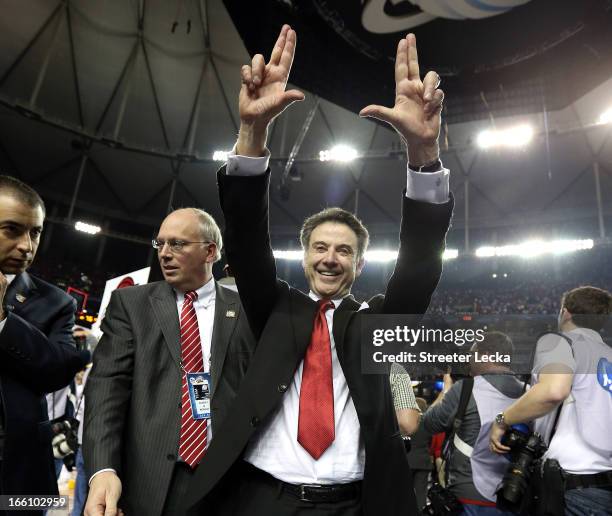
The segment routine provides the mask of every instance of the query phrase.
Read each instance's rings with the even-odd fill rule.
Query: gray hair
[[[346,225],[355,233],[358,243],[356,254],[357,261],[360,261],[364,256],[369,243],[369,235],[368,231],[359,219],[351,213],[339,207],[330,207],[312,215],[305,220],[300,231],[300,241],[303,249],[306,251],[309,247],[311,234],[316,227],[324,223],[329,222]]]
[[[215,263],[221,259],[221,255],[223,244],[221,230],[212,216],[203,210],[198,208],[190,208],[197,217],[200,223],[201,232],[203,239],[215,243],[216,246]]]

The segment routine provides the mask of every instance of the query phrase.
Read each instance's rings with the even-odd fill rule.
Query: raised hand
[[[439,151],[438,142],[441,120],[440,116],[444,94],[438,87],[440,79],[437,73],[429,72],[421,82],[415,34],[408,34],[406,38],[401,40],[398,44],[395,65],[395,75],[396,89],[395,104],[392,108],[376,105],[369,105],[361,110],[360,116],[376,118],[390,124],[404,139],[408,147],[409,161],[416,165],[422,165],[438,158]]]
[[[304,99],[304,94],[297,90],[285,90],[294,57],[296,44],[296,33],[288,25],[284,25],[276,42],[269,61],[266,64],[263,55],[258,54],[253,57],[251,65],[244,65],[241,70],[242,86],[239,97],[239,109],[241,125],[237,147],[238,153],[244,155],[260,155],[264,152],[267,135],[267,129],[270,122],[292,103]]]

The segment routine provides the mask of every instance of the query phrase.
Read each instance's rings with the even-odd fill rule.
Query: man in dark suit
[[[212,273],[213,263],[220,259],[222,244],[221,233],[213,218],[202,210],[187,208],[172,212],[163,222],[154,243],[165,281],[117,290],[113,293],[101,328],[103,335],[95,351],[93,365],[86,387],[84,446],[83,450],[86,469],[90,478],[90,490],[85,510],[85,515],[115,515],[123,510],[128,515],[181,516],[179,506],[191,476],[205,456],[207,444],[227,416],[228,405],[234,397],[247,366],[254,345],[236,293],[216,285]]]
[[[59,289],[25,272],[35,257],[43,227],[45,213],[44,202],[33,189],[13,177],[0,175],[0,471],[0,495],[32,495],[57,494],[51,443],[52,437],[44,394],[64,387],[84,365],[72,339],[75,305],[74,300]],[[40,510],[28,514],[41,514]]]
[[[339,208],[329,208],[305,220],[300,236],[304,251],[303,266],[311,293],[305,295],[277,278],[268,231],[268,191],[270,175],[266,142],[268,124],[291,103],[304,97],[298,90],[285,91],[296,42],[295,32],[284,26],[267,64],[259,54],[242,71],[243,84],[239,102],[241,126],[235,150],[218,176],[221,203],[226,219],[226,253],[237,283],[244,309],[259,344],[232,410],[208,451],[207,464],[195,475],[186,500],[191,514],[209,514],[209,498],[220,499],[219,491],[234,486],[235,495],[224,512],[237,515],[266,514],[277,516],[321,514],[344,516],[417,514],[406,455],[397,423],[387,375],[361,374],[360,318],[365,314],[419,314],[425,311],[441,274],[444,242],[453,207],[448,191],[448,172],[440,165],[438,141],[442,92],[436,88],[440,78],[432,71],[420,80],[414,34],[399,42],[396,63],[396,101],[393,109],[370,105],[361,112],[362,116],[374,116],[391,124],[408,144],[409,166],[406,195],[402,196],[402,216],[399,256],[385,294],[360,305],[349,293],[364,264],[364,255],[368,242],[368,231],[354,215]]]

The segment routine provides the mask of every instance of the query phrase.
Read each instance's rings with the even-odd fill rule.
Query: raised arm
[[[438,87],[440,79],[436,72],[429,71],[421,81],[415,34],[409,34],[398,43],[395,65],[395,77],[396,89],[395,102],[392,108],[375,105],[367,106],[360,112],[361,116],[374,117],[391,125],[406,143],[409,167],[406,196],[403,200],[399,255],[393,275],[387,287],[383,312],[388,313],[422,314],[426,311],[442,271],[442,256],[446,234],[453,208],[453,201],[448,192],[448,171],[444,170],[439,159],[439,137],[441,121],[441,111],[444,94]]]
[[[403,139],[407,146],[409,164],[418,167],[434,163],[439,159],[439,146],[438,141],[441,122],[441,112],[444,93],[438,87],[440,80],[439,75],[433,71],[428,72],[422,81],[420,77],[416,39],[414,34],[408,34],[406,38],[400,40],[397,47],[395,66],[395,78],[396,88],[395,103],[392,108],[376,105],[369,105],[361,110],[360,116],[375,118],[390,124]]]
[[[285,91],[295,51],[296,33],[286,24],[281,31],[267,64],[261,54],[254,55],[251,64],[241,67],[242,85],[239,98],[239,108],[241,123],[234,156],[229,157],[227,166],[219,172],[218,179],[221,205],[225,218],[225,243],[227,259],[235,278],[243,305],[253,333],[258,338],[277,299],[278,289],[275,264],[269,237],[269,174],[266,170],[269,153],[266,148],[268,128],[273,119],[292,103],[303,99],[304,95],[296,90]]]

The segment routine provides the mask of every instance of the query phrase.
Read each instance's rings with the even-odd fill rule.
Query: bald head
[[[222,243],[220,230],[212,217],[202,210],[194,208],[182,208],[174,211],[167,216],[161,225],[156,239],[162,244],[158,251],[158,256],[164,279],[178,291],[185,292],[198,289],[212,278],[212,266],[220,257]]]

